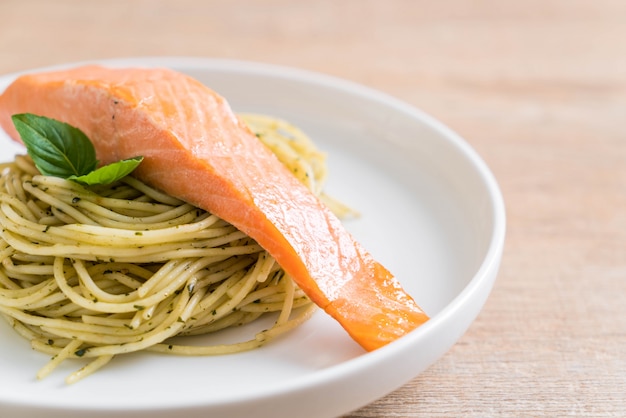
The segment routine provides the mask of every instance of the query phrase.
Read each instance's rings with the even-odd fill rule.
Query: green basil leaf
[[[49,118],[25,113],[12,116],[12,120],[26,147],[28,152],[36,166],[42,174],[66,178],[72,175],[79,176],[87,174],[96,168],[97,162],[95,150],[92,143],[82,131],[68,124]]]
[[[12,120],[34,163],[42,174],[64,178],[88,185],[109,184],[122,178],[131,173],[142,161],[143,157],[136,157],[116,162],[96,169],[98,163],[94,146],[87,136],[80,130],[68,124],[46,117],[25,113],[12,116]]]
[[[144,157],[135,157],[128,159],[122,160],[99,168],[84,175],[80,176],[71,176],[67,179],[88,185],[103,184],[110,184],[128,175],[140,164]]]

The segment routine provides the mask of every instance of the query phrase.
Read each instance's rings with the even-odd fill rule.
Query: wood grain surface
[[[270,0],[248,1],[0,0],[0,74],[70,61],[150,55],[177,55],[243,59],[303,68],[346,78],[391,94],[426,111],[459,132],[483,157],[500,183],[507,207],[508,232],[501,272],[485,308],[463,338],[432,367],[397,391],[347,416],[352,417],[418,417],[561,416],[626,417],[626,2],[622,0],[464,0],[304,1]]]

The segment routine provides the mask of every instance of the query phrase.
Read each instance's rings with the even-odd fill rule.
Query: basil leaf
[[[50,118],[26,113],[12,116],[12,120],[26,147],[28,152],[36,166],[42,174],[65,178],[72,176],[82,176],[94,170],[97,165],[95,150],[92,143],[82,131],[68,124]]]
[[[112,183],[128,175],[140,164],[144,157],[135,157],[128,159],[122,160],[99,168],[84,175],[80,176],[71,176],[67,179],[88,185],[102,184],[104,185]]]
[[[50,118],[25,113],[12,116],[12,120],[34,163],[42,174],[59,177],[75,181],[86,185],[109,184],[122,178],[131,173],[144,159],[140,156],[120,161],[96,169],[98,162],[96,158],[95,148],[87,136],[80,130],[70,125]]]

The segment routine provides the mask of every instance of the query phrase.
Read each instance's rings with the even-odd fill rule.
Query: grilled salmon
[[[99,161],[104,164],[140,155],[145,158],[133,175],[152,186],[219,216],[250,236],[269,252],[309,297],[342,325],[354,340],[367,350],[374,350],[404,335],[428,320],[427,316],[389,271],[355,240],[338,219],[320,200],[293,176],[234,113],[225,99],[195,79],[173,70],[139,68],[113,69],[97,66],[84,66],[65,70],[25,75],[18,78],[0,95],[0,124],[13,139],[20,140],[11,120],[12,114],[31,113],[60,120],[81,129],[94,143]]]

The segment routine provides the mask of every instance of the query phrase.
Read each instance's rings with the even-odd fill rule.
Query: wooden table
[[[244,59],[304,68],[347,78],[395,95],[437,117],[462,135],[484,157],[500,183],[507,205],[508,233],[501,273],[484,310],[459,343],[424,373],[389,396],[352,413],[349,417],[626,416],[626,75],[626,3],[622,0],[484,0],[286,1],[116,0],[94,1],[1,0],[0,5],[0,73],[71,61],[146,55],[179,55]]]

